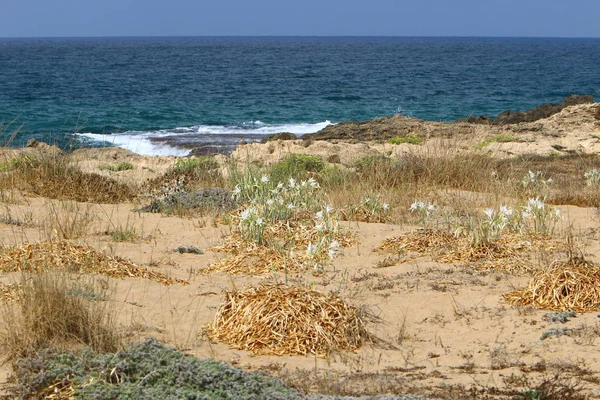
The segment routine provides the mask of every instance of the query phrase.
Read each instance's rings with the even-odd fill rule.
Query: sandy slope
[[[418,227],[344,222],[342,227],[357,234],[358,246],[343,250],[321,277],[306,273],[292,278],[277,272],[254,277],[216,273],[204,275],[196,273],[224,255],[208,250],[230,232],[230,226],[214,225],[211,219],[170,217],[133,211],[137,204],[104,205],[80,203],[77,210],[94,216],[87,234],[76,240],[109,254],[117,255],[181,279],[189,279],[190,285],[164,286],[157,282],[136,278],[110,280],[115,288],[113,303],[123,330],[132,340],[153,336],[197,356],[218,358],[249,369],[266,369],[279,376],[292,375],[299,369],[311,371],[310,376],[323,376],[357,392],[373,389],[382,391],[431,392],[460,384],[475,391],[507,386],[511,376],[538,369],[543,361],[550,368],[552,364],[588,367],[595,379],[600,377],[600,354],[595,349],[600,340],[600,327],[596,313],[580,314],[565,325],[547,322],[542,318],[546,311],[511,307],[502,300],[502,295],[526,284],[528,277],[433,261],[430,256],[405,255],[397,265],[381,268],[375,266],[385,255],[373,251],[385,239]],[[211,321],[226,291],[287,279],[312,286],[321,291],[335,291],[353,305],[366,308],[376,317],[367,328],[383,342],[366,346],[356,353],[335,354],[326,359],[295,356],[255,356],[208,340],[199,335],[203,325]],[[506,127],[475,126],[475,136],[456,138],[430,137],[423,146],[403,145],[396,146],[376,142],[345,143],[294,141],[241,145],[232,156],[239,160],[270,163],[292,152],[315,154],[328,158],[337,154],[339,163],[349,165],[360,156],[377,153],[400,155],[405,151],[431,152],[448,151],[491,151],[500,155],[577,151],[595,153],[600,150],[600,126],[594,115],[598,104],[570,107],[546,120]],[[0,224],[0,244],[9,245],[54,239],[52,210],[64,211],[64,202],[25,197],[16,204],[1,204],[0,209],[16,218],[31,222],[28,226]],[[96,172],[99,164],[127,161],[134,164],[134,170],[101,173],[129,183],[139,183],[159,175],[175,162],[175,158],[138,156],[119,149],[87,149],[72,154],[73,163],[85,171]],[[598,217],[594,209],[561,206],[566,215],[564,226],[571,224],[575,232],[583,232],[598,225]],[[116,227],[134,229],[142,238],[134,243],[115,243],[104,233]],[[579,337],[563,336],[540,340],[540,335],[550,327],[582,328]],[[598,235],[589,235],[580,239],[587,258],[595,260],[600,247]],[[475,145],[500,132],[514,134],[516,141],[509,143],[493,143],[480,150],[474,150]],[[181,254],[171,251],[179,245],[192,245],[205,250],[203,255]],[[592,396],[600,396],[600,385],[589,381],[586,385]],[[14,274],[0,276],[0,282],[9,283],[17,278]],[[528,372],[534,381],[548,372]],[[3,381],[8,373],[6,364],[0,372]],[[300,384],[311,381],[299,378]]]

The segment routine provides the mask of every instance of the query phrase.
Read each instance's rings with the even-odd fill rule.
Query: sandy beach
[[[59,251],[52,244],[65,243],[132,263],[145,271],[121,277],[103,270],[84,272],[69,267],[71,250],[65,250],[65,269],[78,279],[85,275],[105,283],[110,297],[104,301],[115,315],[115,326],[124,346],[150,336],[191,356],[220,360],[248,371],[262,371],[305,393],[344,396],[411,395],[434,399],[508,399],[533,390],[574,398],[600,398],[600,356],[595,349],[600,339],[599,301],[574,300],[570,309],[560,297],[578,296],[556,289],[554,306],[520,290],[530,287],[555,265],[576,266],[585,259],[588,287],[579,275],[570,276],[583,291],[599,285],[596,272],[600,247],[598,204],[600,185],[587,174],[600,167],[600,103],[572,105],[545,119],[506,125],[428,122],[399,115],[351,125],[339,124],[300,139],[241,144],[229,155],[194,158],[140,156],[120,148],[79,149],[67,155],[45,145],[20,149],[0,148],[0,234],[1,308],[17,310],[16,314],[1,313],[1,318],[18,314],[21,297],[8,289],[23,283],[26,258]],[[241,344],[223,343],[206,332],[229,293],[267,284],[307,287],[320,293],[330,293],[361,312],[365,329],[371,335],[355,350],[331,349],[325,354],[269,354],[269,346],[256,353]],[[287,225],[274,217],[259,215],[267,240],[253,242],[244,235],[244,209],[263,210],[261,200],[236,196],[236,186],[245,196],[244,179],[235,176],[254,176],[252,186],[277,190],[277,180],[292,187],[316,181],[312,199],[296,204]],[[13,365],[16,356],[3,340],[0,380],[5,388],[15,385]],[[331,237],[320,235],[312,201],[332,208]],[[11,269],[15,250],[27,245],[43,244],[24,259],[17,270]],[[170,199],[192,191],[205,199],[188,209],[184,200],[169,209]],[[531,223],[531,200],[538,200],[552,212]],[[322,258],[310,258],[315,238],[328,237]],[[232,259],[258,247],[266,253],[254,253],[231,267]],[[281,166],[292,155],[308,155],[317,168],[304,159]],[[91,174],[100,177],[87,193],[83,189]],[[39,262],[51,270],[58,253]],[[277,252],[284,261],[268,261],[268,251]],[[251,272],[260,263],[270,265],[264,273]],[[201,192],[207,188],[220,188],[224,193],[214,201],[217,192]],[[561,323],[560,312],[575,312]],[[176,250],[184,247],[197,249],[197,254]],[[229,239],[239,247],[221,248]],[[108,194],[99,201],[94,192]],[[433,207],[420,209],[419,201]],[[281,237],[292,238],[280,246]],[[500,222],[489,222],[500,214]]]

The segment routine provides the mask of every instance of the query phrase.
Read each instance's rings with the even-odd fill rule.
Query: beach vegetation
[[[423,141],[422,138],[416,135],[412,134],[408,134],[408,135],[402,137],[400,136],[396,136],[389,139],[388,138],[388,143],[396,145],[403,144],[421,145]]]
[[[218,168],[219,164],[213,157],[205,156],[201,156],[199,157],[188,157],[182,158],[177,160],[173,168],[174,172],[183,173],[192,171],[195,172],[203,171],[207,171]]]
[[[477,150],[480,150],[484,148],[493,143],[508,143],[513,142],[516,140],[514,135],[510,134],[498,134],[490,137],[479,144],[476,147]]]
[[[35,195],[53,199],[72,200],[84,202],[109,203],[116,203],[133,200],[136,196],[135,189],[129,186],[98,174],[86,173],[68,163],[68,159],[62,155],[40,156],[26,155],[11,161],[11,166],[7,174],[0,175],[0,185],[27,192]]]
[[[4,321],[11,321],[11,324],[3,324],[0,334],[4,348],[12,358],[32,356],[47,349],[77,349],[83,347],[88,347],[101,352],[118,350],[121,345],[121,338],[116,328],[115,315],[110,302],[103,300],[110,298],[109,286],[105,280],[92,276],[72,276],[65,272],[54,270],[49,270],[36,274],[22,274],[19,281],[20,288],[15,302],[4,304],[0,310]],[[94,293],[94,296],[81,296],[80,293]]]
[[[303,154],[290,154],[270,167],[270,172],[271,178],[275,181],[286,181],[290,178],[301,179],[306,179],[309,173],[319,173],[325,166],[325,162],[321,157]]]
[[[128,162],[124,162],[117,164],[113,165],[103,164],[99,165],[98,168],[101,171],[105,171],[118,172],[122,171],[131,170],[134,168],[132,163]]]
[[[156,399],[160,398],[179,399],[269,399],[292,400],[303,398],[302,394],[277,380],[260,373],[243,371],[216,360],[192,357],[165,345],[150,337],[143,342],[131,345],[117,352],[104,353],[86,348],[79,352],[69,351],[50,351],[34,353],[30,358],[19,360],[16,364],[18,385],[11,387],[10,391],[19,398],[43,398],[48,395],[82,399]]]

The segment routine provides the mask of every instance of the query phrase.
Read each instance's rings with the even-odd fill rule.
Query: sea
[[[560,103],[563,97],[573,94],[600,96],[600,39],[438,37],[111,37],[102,38],[0,38],[0,143],[21,148],[31,137],[69,149],[85,146],[119,146],[144,155],[187,155],[193,152],[230,151],[241,141],[257,141],[277,132],[289,132],[301,135],[318,131],[328,125],[350,120],[357,121],[398,114],[434,121],[452,121],[470,116],[484,115],[493,117],[505,110],[519,111],[535,107],[543,103]]]

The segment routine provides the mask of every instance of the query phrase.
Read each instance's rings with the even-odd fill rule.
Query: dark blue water
[[[494,116],[507,109],[515,111],[534,107],[542,103],[555,102],[572,93],[600,95],[600,39],[444,38],[68,38],[62,39],[0,39],[0,120],[11,124],[3,136],[22,124],[20,132],[13,144],[19,146],[29,137],[48,138],[62,145],[74,140],[100,140],[98,135],[75,135],[71,133],[111,134],[115,144],[139,142],[158,136],[198,137],[204,135],[209,142],[216,135],[262,134],[285,130],[300,133],[312,132],[324,126],[326,121],[362,120],[399,113],[424,119],[449,121],[472,115]],[[146,146],[147,153],[157,152],[155,148]]]

